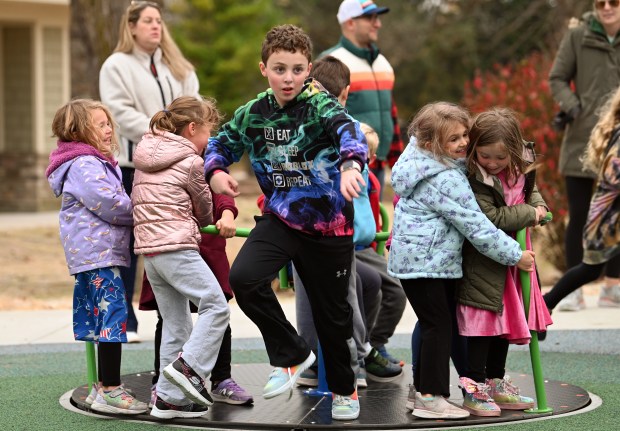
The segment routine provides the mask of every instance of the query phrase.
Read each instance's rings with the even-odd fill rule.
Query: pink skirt
[[[526,320],[520,279],[519,274],[520,270],[515,266],[507,268],[507,271],[503,299],[503,312],[499,313],[462,304],[458,304],[456,310],[459,333],[464,336],[500,336],[508,339],[511,344],[528,344],[531,338],[530,331],[546,331],[547,326],[552,325],[552,319],[544,302],[535,272],[529,273],[530,279],[530,302],[528,319]],[[530,239],[528,231],[527,240],[527,248],[531,249]]]

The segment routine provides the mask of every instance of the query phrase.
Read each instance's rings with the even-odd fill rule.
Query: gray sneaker
[[[409,387],[408,400],[407,398],[406,408],[411,411],[415,410],[416,389],[413,383]]]
[[[579,311],[586,308],[585,302],[583,297],[583,293],[581,287],[568,295],[558,304],[558,309],[561,311]]]
[[[602,308],[616,308],[620,307],[620,285],[608,286],[610,287],[605,286],[601,287],[600,295],[598,301],[598,306]]]
[[[432,419],[462,419],[470,416],[469,412],[451,404],[444,398],[438,395],[431,398],[423,398],[418,391],[415,396],[415,407],[412,413],[412,415],[419,418]]]
[[[379,382],[390,382],[399,378],[403,375],[402,368],[398,365],[390,362],[382,356],[380,354],[374,347],[364,360],[368,380]]]

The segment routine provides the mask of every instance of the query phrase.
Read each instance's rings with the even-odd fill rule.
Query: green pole
[[[533,373],[537,403],[537,407],[525,410],[528,413],[551,413],[553,410],[547,406],[547,402],[545,386],[540,356],[538,336],[536,331],[531,331],[531,341],[529,347],[531,361]],[[531,293],[530,273],[525,271],[519,271],[522,289],[524,308],[526,319],[528,319]],[[526,243],[527,227],[518,231],[516,236],[522,250],[526,250]]]
[[[94,342],[85,342],[86,353],[87,375],[89,387],[89,394],[92,387],[98,383],[97,367],[96,362],[95,349]]]

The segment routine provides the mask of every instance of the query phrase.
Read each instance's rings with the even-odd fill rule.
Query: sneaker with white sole
[[[126,334],[127,339],[127,343],[141,343],[141,339],[136,331],[127,331]]]
[[[490,395],[490,387],[486,384],[478,382],[466,377],[461,377],[459,380],[459,386],[465,391],[463,404],[463,408],[475,416],[485,417],[500,416],[501,414],[501,409]]]
[[[105,391],[101,388],[99,388],[97,395],[91,406],[91,410],[102,412],[109,413],[134,415],[144,413],[149,409],[146,403],[139,401],[129,394],[124,387],[120,386],[112,391]]]
[[[191,366],[184,361],[180,353],[179,357],[173,362],[164,368],[162,372],[167,379],[176,386],[193,402],[205,406],[209,406],[213,404],[213,400],[205,386],[203,378],[196,373]]]
[[[316,369],[312,366],[301,373],[298,378],[296,383],[298,386],[311,387],[318,387],[318,373]]]
[[[356,389],[353,394],[347,396],[332,394],[332,419],[337,420],[353,420],[358,418],[360,413],[360,406],[357,391]]]
[[[404,366],[405,362],[394,357],[390,354],[387,351],[385,345],[380,345],[375,347],[378,353],[390,362],[399,366],[402,367]]]
[[[296,381],[302,372],[308,369],[314,362],[316,358],[313,352],[311,351],[308,357],[302,363],[295,366],[283,368],[279,367],[274,369],[271,373],[268,381],[263,390],[263,397],[266,399],[272,398],[290,390],[292,396],[292,390],[295,385]]]
[[[253,399],[252,395],[248,393],[231,378],[221,381],[219,384],[212,388],[212,396],[215,402],[221,402],[234,405],[244,405],[253,403]]]
[[[162,419],[185,418],[197,418],[205,415],[208,411],[208,407],[192,403],[181,406],[169,403],[158,397],[150,413],[151,415]]]
[[[85,399],[84,403],[90,407],[96,398],[98,391],[99,387],[98,383],[92,385],[91,390],[89,394]]]
[[[417,391],[415,398],[415,407],[412,413],[412,415],[419,418],[432,419],[462,419],[470,416],[469,412],[454,405],[449,403],[446,399],[439,395],[433,396],[428,398],[424,397]]]
[[[358,371],[356,375],[356,386],[359,388],[367,388],[368,386],[367,379],[367,375],[366,371],[364,367],[360,366]]]
[[[620,285],[616,285],[612,286],[605,286],[601,287],[600,295],[598,301],[598,306],[602,308],[616,308],[620,307]]]
[[[407,397],[406,409],[410,410],[411,411],[415,410],[415,404],[416,392],[417,392],[414,384],[410,384],[409,386],[408,399]]]
[[[396,380],[402,376],[403,374],[402,368],[397,364],[392,363],[383,357],[377,350],[373,348],[364,360],[364,362],[367,374],[367,378],[372,381],[379,382],[390,382]]]
[[[583,293],[581,287],[568,295],[559,302],[557,307],[559,311],[579,311],[586,308],[585,301],[583,297]]]
[[[490,389],[489,394],[493,399],[499,408],[507,410],[522,410],[534,408],[535,404],[535,400],[532,398],[520,395],[520,390],[517,386],[513,384],[509,376],[506,376],[502,379],[497,378],[491,379],[487,379],[486,383]]]

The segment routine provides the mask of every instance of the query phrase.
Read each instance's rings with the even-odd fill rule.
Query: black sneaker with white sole
[[[152,409],[150,414],[161,419],[186,418],[195,418],[200,417],[206,414],[208,410],[208,407],[192,403],[181,406],[172,404],[165,401],[158,397],[157,398],[155,404]]]
[[[163,369],[163,374],[172,383],[178,387],[192,402],[205,406],[211,406],[213,403],[213,399],[204,385],[204,381],[183,359],[180,355],[176,360]]]

